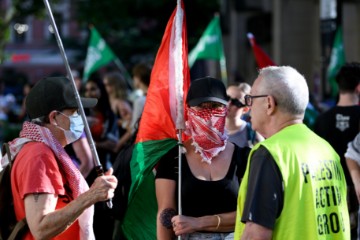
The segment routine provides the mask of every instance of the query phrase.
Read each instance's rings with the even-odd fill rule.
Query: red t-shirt
[[[68,185],[66,180],[61,174],[55,155],[49,147],[43,143],[35,142],[30,142],[25,144],[17,156],[14,163],[11,174],[11,181],[15,212],[18,221],[25,217],[24,199],[27,194],[36,193],[48,193],[58,195],[58,200],[56,209],[64,208],[72,199],[70,195],[66,191]],[[67,240],[80,239],[80,230],[78,220],[65,231],[53,239],[59,240],[62,239]],[[24,239],[29,240],[35,239],[34,238],[29,231],[26,235]]]

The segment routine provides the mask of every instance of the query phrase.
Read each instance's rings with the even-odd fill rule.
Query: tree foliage
[[[4,9],[0,9],[0,16],[5,16],[0,18],[0,65],[5,58],[4,53],[5,46],[9,40],[10,34],[10,25],[14,20],[18,19],[22,19],[28,16],[32,15],[39,18],[43,17],[45,12],[44,3],[42,0],[12,0],[10,6]]]
[[[91,24],[96,27],[100,33],[119,57],[124,61],[129,62],[133,62],[140,58],[148,56],[154,57],[161,41],[167,22],[176,6],[176,0],[104,0],[100,1],[96,0],[89,0],[85,1],[77,1],[76,3],[78,21],[85,27]],[[219,0],[184,0],[187,21],[189,48],[190,50],[195,44],[212,18],[215,12],[219,11]]]
[[[162,38],[167,22],[176,6],[176,0],[74,0],[70,0],[72,8],[75,8],[75,20],[79,23],[81,28],[89,30],[88,26],[91,25],[95,26],[102,36],[114,51],[117,56],[124,62],[136,62],[137,60],[145,57],[154,58]],[[9,39],[10,29],[10,24],[17,19],[22,19],[31,15],[37,18],[47,17],[43,0],[11,0],[12,5],[6,9],[0,10],[0,16],[6,16],[0,19],[0,65],[4,58],[4,52],[5,46]],[[195,45],[205,28],[212,18],[215,12],[219,11],[219,0],[184,0],[188,31],[189,50]],[[66,48],[69,43],[77,48],[83,49],[84,55],[86,54],[87,42],[81,42],[75,39],[62,39]],[[49,0],[50,5],[56,4],[57,0]]]

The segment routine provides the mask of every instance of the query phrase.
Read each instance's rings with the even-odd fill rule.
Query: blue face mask
[[[70,116],[68,116],[63,113],[59,112],[61,114],[69,118],[70,122],[70,128],[71,129],[67,130],[60,128],[64,131],[65,139],[66,137],[66,142],[67,144],[71,144],[72,143],[80,138],[84,130],[84,124],[80,115],[76,113]]]

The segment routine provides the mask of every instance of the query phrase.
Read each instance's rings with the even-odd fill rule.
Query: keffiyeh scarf
[[[188,114],[188,119],[186,122],[186,127],[185,134],[191,137],[193,141],[192,144],[195,148],[195,152],[199,152],[203,160],[209,164],[211,164],[211,159],[217,156],[220,152],[224,150],[227,142],[228,136],[225,131],[225,123],[227,108],[223,107],[221,108],[205,108],[201,109],[187,108]]]
[[[52,149],[57,159],[59,165],[62,169],[66,179],[68,180],[70,189],[72,190],[72,197],[75,199],[81,194],[89,189],[89,187],[85,180],[68,155],[60,144],[57,140],[52,134],[49,129],[30,122],[24,122],[22,130],[20,133],[20,137],[13,140],[14,141],[9,142],[9,146],[12,160],[19,153],[24,144],[31,141],[40,142],[45,144]],[[94,210],[93,205],[87,209],[79,216],[80,236],[80,240],[91,240],[95,239],[93,231],[93,218]],[[1,161],[1,167],[6,166],[10,161],[5,153]]]

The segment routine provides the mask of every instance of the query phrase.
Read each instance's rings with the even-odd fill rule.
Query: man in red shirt
[[[10,143],[10,151],[15,160],[11,175],[11,181],[15,212],[18,221],[26,217],[30,231],[26,235],[24,239],[95,239],[93,232],[93,204],[100,201],[105,201],[113,197],[117,182],[116,177],[112,176],[112,170],[108,171],[105,175],[97,178],[90,188],[81,174],[63,148],[79,138],[83,132],[84,126],[82,119],[78,112],[77,102],[70,81],[64,77],[53,77],[40,80],[32,89],[26,98],[26,110],[31,122],[24,122],[20,137]],[[90,98],[81,98],[83,107],[93,107],[97,101]],[[3,157],[1,164],[6,164]]]

